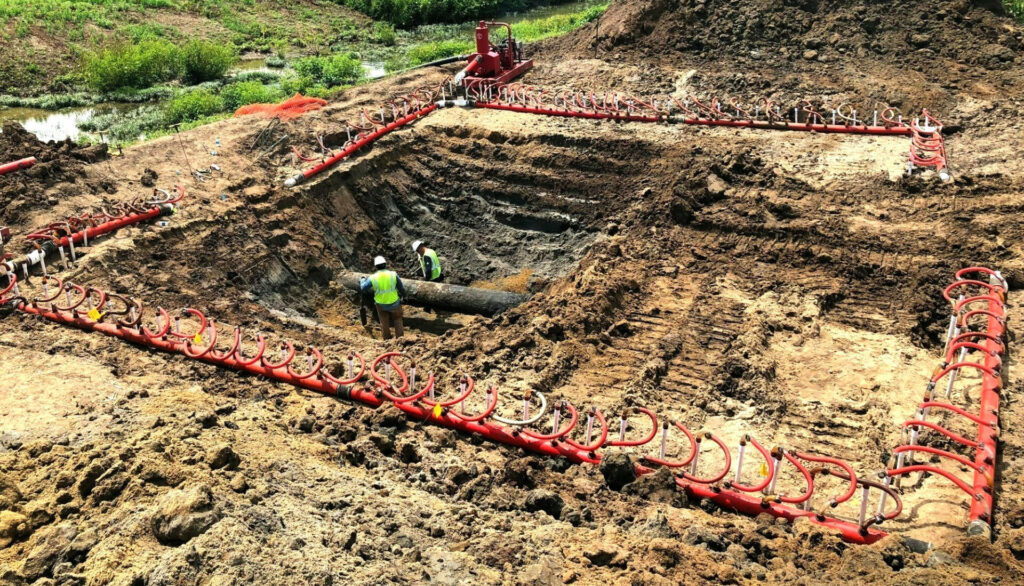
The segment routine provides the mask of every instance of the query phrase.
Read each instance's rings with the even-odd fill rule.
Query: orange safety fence
[[[257,115],[268,118],[275,117],[282,120],[290,120],[298,117],[307,112],[320,109],[327,105],[327,101],[319,98],[306,97],[296,93],[293,97],[277,104],[270,104],[260,103],[247,105],[236,110],[234,117]]]

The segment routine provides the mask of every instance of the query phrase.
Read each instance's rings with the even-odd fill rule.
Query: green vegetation
[[[361,62],[357,56],[352,54],[337,54],[324,57],[311,57],[298,60],[293,63],[293,68],[301,78],[306,78],[317,84],[329,87],[334,86],[350,85],[360,80],[364,74]]]
[[[99,91],[112,91],[124,88],[146,88],[158,83],[180,80],[197,83],[213,80],[222,77],[236,60],[233,48],[197,39],[191,41],[181,48],[171,42],[160,40],[148,40],[135,44],[123,44],[86,56],[84,63],[85,78],[91,87]]]
[[[1004,0],[1004,5],[1009,13],[1015,17],[1020,22],[1024,23],[1024,0]]]
[[[374,25],[374,37],[376,41],[386,46],[394,46],[397,40],[397,35],[394,27],[392,24],[385,22],[376,22]]]
[[[207,89],[202,89],[186,93],[172,100],[165,108],[165,120],[167,125],[198,120],[203,117],[219,113],[225,111],[225,100]]]
[[[183,62],[185,78],[189,83],[199,83],[221,78],[237,60],[234,48],[211,42],[198,39],[193,39],[187,43],[181,51],[181,57]]]
[[[448,41],[439,41],[415,45],[406,52],[407,62],[401,64],[404,66],[414,66],[444,58],[457,55],[462,55],[474,52],[475,48],[474,43],[469,41],[450,40]]]
[[[487,18],[499,14],[523,10],[541,4],[544,0],[365,0],[343,0],[346,5],[375,19],[385,21],[400,27],[408,27],[423,24],[447,22],[448,23],[469,21],[481,18]]]
[[[411,30],[398,30],[385,22],[366,27],[369,34],[356,45],[339,43],[333,54],[289,59],[289,68],[271,71],[262,68],[230,74],[225,73],[236,59],[232,45],[200,40],[175,43],[160,37],[168,28],[155,24],[130,29],[140,40],[84,52],[81,80],[87,80],[97,93],[79,91],[28,98],[0,95],[0,106],[52,109],[87,106],[107,102],[137,103],[160,100],[159,104],[132,107],[116,106],[79,124],[81,130],[93,133],[103,130],[111,140],[122,144],[160,136],[172,124],[190,127],[229,116],[238,108],[251,103],[274,103],[297,92],[311,97],[324,97],[365,81],[363,61],[386,61],[390,71],[472,51],[474,22],[452,25],[427,25]],[[535,18],[512,18],[514,34],[522,41],[532,41],[564,33],[598,17],[606,7],[602,5],[575,12]],[[283,46],[278,42],[266,65],[285,65]],[[265,5],[269,0],[223,0],[227,2],[248,2]],[[149,84],[159,84],[145,89],[133,89],[126,84]],[[200,3],[196,0],[178,0],[189,5]]]
[[[242,106],[257,103],[276,103],[285,97],[285,92],[280,86],[266,85],[258,81],[248,81],[229,84],[221,89],[220,96],[223,100],[225,109],[232,111]]]
[[[179,49],[173,43],[159,40],[149,40],[136,44],[121,44],[87,57],[84,64],[85,77],[90,86],[99,91],[111,91],[123,88],[142,88],[180,78],[184,72]]]
[[[600,17],[607,8],[607,3],[586,8],[581,11],[565,14],[558,14],[542,18],[526,20],[512,24],[513,35],[520,41],[532,42],[567,33]],[[421,43],[409,47],[404,54],[393,56],[386,62],[387,71],[395,71],[419,65],[447,57],[470,53],[474,51],[475,44],[471,40],[441,40]],[[431,36],[439,36],[444,33],[453,34],[453,27],[421,27],[432,31]],[[469,36],[459,35],[468,39]]]

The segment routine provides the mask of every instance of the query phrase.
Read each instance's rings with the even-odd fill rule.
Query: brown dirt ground
[[[290,138],[264,157],[248,147],[265,122],[239,118],[146,143],[49,184],[28,173],[0,197],[18,213],[8,220],[17,233],[86,206],[140,194],[143,170],[156,170],[161,187],[184,179],[190,195],[167,227],[139,226],[95,243],[68,277],[137,296],[167,308],[200,307],[221,323],[322,347],[335,359],[353,348],[371,355],[393,347],[414,354],[450,390],[464,371],[511,394],[528,387],[611,413],[643,404],[736,443],[744,432],[773,444],[843,457],[866,474],[881,468],[940,356],[947,309],[939,294],[957,268],[977,263],[1000,267],[1019,290],[1024,261],[1021,245],[1021,183],[1020,70],[975,57],[974,50],[1021,36],[1021,28],[973,3],[932,1],[907,5],[868,31],[810,49],[806,40],[876,16],[889,5],[762,2],[747,8],[778,36],[746,35],[733,18],[708,19],[724,2],[631,2],[616,4],[597,29],[607,35],[594,56],[593,28],[540,46],[529,82],[542,87],[613,88],[623,91],[766,92],[869,101],[896,91],[904,109],[928,104],[954,130],[947,136],[955,182],[943,185],[930,175],[903,178],[907,140],[638,125],[537,118],[496,111],[441,110],[295,191],[280,186],[296,170],[287,154],[291,143],[309,152],[319,131],[334,145],[357,108],[442,79],[449,71],[413,72],[348,92],[327,108],[282,126]],[[734,515],[666,490],[659,475],[614,492],[596,470],[481,443],[380,410],[375,411],[12,314],[0,320],[0,531],[0,577],[11,583],[161,584],[300,583],[642,584],[792,582],[1020,582],[1024,577],[1024,415],[1014,398],[1023,385],[1009,362],[994,540],[964,537],[965,500],[936,477],[905,483],[906,514],[887,528],[896,535],[870,547],[853,547],[806,523],[784,524]],[[358,305],[330,285],[339,270],[366,270],[373,256],[384,253],[412,275],[408,241],[422,237],[441,253],[452,282],[512,284],[536,294],[529,302],[494,319],[410,312],[411,335],[390,345],[370,336],[357,324]],[[896,24],[909,13],[931,21],[941,10],[957,25],[925,27],[932,38],[912,40]],[[186,526],[199,534],[181,544],[156,530],[191,504]],[[789,56],[770,63],[734,54],[766,47],[787,49]],[[194,167],[221,166],[204,184],[189,183],[182,148]],[[810,27],[797,35],[770,24],[796,11]],[[964,405],[978,398],[968,377],[953,395]],[[971,52],[954,67],[931,67],[935,59],[958,60],[952,42]],[[913,554],[903,536],[930,541],[934,551]],[[563,508],[554,515],[536,509],[560,498]],[[684,40],[649,55],[665,37]],[[804,59],[803,50],[818,50],[825,63]]]

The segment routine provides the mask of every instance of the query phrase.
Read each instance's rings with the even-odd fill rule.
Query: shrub
[[[380,43],[387,46],[393,46],[396,42],[397,38],[394,26],[390,23],[378,21],[374,25],[374,38]]]
[[[267,67],[272,68],[284,68],[287,64],[285,59],[282,55],[274,54],[267,57],[265,61]]]
[[[86,57],[85,68],[85,78],[94,89],[101,91],[111,91],[122,88],[143,88],[158,83],[180,78],[183,72],[183,66],[178,48],[170,42],[159,40],[148,40],[135,44],[119,45]]]
[[[182,49],[182,59],[186,78],[191,84],[220,79],[237,60],[234,49],[229,46],[197,39],[192,39]]]
[[[224,103],[225,109],[234,110],[242,106],[255,103],[267,103],[276,102],[283,98],[283,92],[277,87],[264,85],[258,81],[248,81],[228,84],[221,89],[220,96]]]
[[[363,68],[359,59],[350,54],[338,54],[324,57],[311,57],[298,60],[292,66],[301,78],[308,78],[316,84],[320,84],[328,87],[353,84],[364,76]]]
[[[221,112],[225,110],[224,100],[220,97],[207,90],[197,90],[182,95],[170,102],[165,109],[165,121],[167,125],[197,120],[200,118]]]

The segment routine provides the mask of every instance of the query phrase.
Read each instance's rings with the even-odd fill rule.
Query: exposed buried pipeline
[[[402,279],[406,294],[405,301],[413,305],[443,310],[492,316],[519,305],[529,299],[529,295],[504,291],[484,289],[448,284]],[[347,272],[339,275],[338,282],[348,289],[359,291],[361,278],[370,276],[361,273]]]

